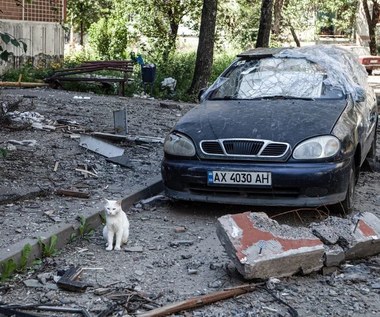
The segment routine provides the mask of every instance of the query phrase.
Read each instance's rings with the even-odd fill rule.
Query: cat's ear
[[[117,200],[116,202],[117,206],[118,204],[121,208],[122,200]]]
[[[110,201],[108,199],[104,198],[104,200],[106,203],[110,203]]]

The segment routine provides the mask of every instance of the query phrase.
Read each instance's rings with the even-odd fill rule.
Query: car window
[[[326,74],[318,65],[305,59],[287,58],[276,58],[273,57],[256,60],[241,60],[232,65],[230,69],[221,77],[218,85],[215,85],[215,90],[211,94],[210,99],[252,99],[276,97],[299,98],[315,99],[316,98],[342,98],[343,94],[337,90],[329,89],[325,86],[324,81]]]

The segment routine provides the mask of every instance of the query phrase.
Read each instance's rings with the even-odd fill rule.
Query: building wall
[[[25,63],[31,63],[36,66],[48,66],[53,62],[57,62],[63,59],[64,51],[64,31],[61,25],[65,18],[66,0],[33,0],[30,4],[23,0],[0,0],[0,31],[10,34],[16,38],[25,42],[27,46],[27,52],[10,44],[1,43],[2,47],[12,54],[7,62],[0,62],[0,74],[9,68],[16,68]]]
[[[50,22],[61,23],[65,20],[66,9],[66,0],[34,0],[30,3],[24,0],[0,0],[0,20],[4,19],[9,20],[34,21]]]

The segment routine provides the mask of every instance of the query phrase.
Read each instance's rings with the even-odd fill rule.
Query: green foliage
[[[107,60],[111,59],[110,49],[111,45],[111,41],[112,39],[109,32],[107,19],[103,18],[96,23],[91,26],[89,30],[89,43],[96,53],[96,57],[101,60]]]
[[[73,27],[76,32],[82,32],[86,33],[90,26],[94,23],[98,21],[100,17],[107,15],[112,5],[112,1],[110,0],[67,0],[67,15],[71,22]]]
[[[78,228],[78,234],[74,233],[71,234],[70,239],[70,243],[74,242],[75,241],[79,238],[81,239],[88,240],[90,236],[92,236],[94,233],[94,229],[88,225],[88,224],[85,217],[82,215],[78,217],[80,224]]]
[[[243,50],[249,47],[254,47],[258,31],[260,17],[261,1],[231,0],[226,1],[221,1],[218,3],[217,26],[217,40],[216,44],[218,48],[226,50],[225,43],[229,43],[233,47],[239,50]]]
[[[28,242],[23,248],[21,252],[21,257],[20,262],[18,267],[18,271],[23,272],[25,272],[26,269],[28,264],[29,259],[32,249],[31,245]]]
[[[73,53],[67,54],[66,53],[63,65],[63,68],[70,68],[75,67],[83,63],[83,62],[96,59],[96,57],[94,53],[89,50],[85,48],[81,50]]]
[[[163,98],[167,98],[167,91],[162,91],[160,88],[160,84],[164,78],[171,77],[177,80],[176,90],[176,94],[175,99],[187,101],[188,100],[187,91],[191,84],[192,79],[195,65],[196,54],[193,52],[189,53],[175,53],[170,56],[168,61],[163,61],[158,59],[156,63],[156,85],[155,96]]]
[[[164,98],[170,98],[185,101],[194,101],[196,96],[189,96],[187,92],[191,84],[195,65],[196,55],[195,51],[190,53],[178,53],[172,54],[167,62],[160,60],[157,61],[156,66],[157,68],[154,95],[155,97]],[[211,76],[209,82],[210,86],[216,79],[234,59],[237,55],[232,52],[228,54],[226,53],[215,54],[214,59]],[[165,77],[171,77],[177,80],[176,92],[174,96],[168,94],[168,92],[160,89],[160,84]],[[153,60],[155,58],[150,56],[149,60]]]
[[[2,264],[2,268],[1,272],[0,281],[3,282],[11,277],[15,272],[17,268],[17,264],[15,263],[13,259],[10,259],[3,263]]]
[[[94,234],[94,229],[90,227],[86,221],[86,218],[82,215],[80,216],[79,217],[80,225],[78,229],[79,231],[79,235],[81,238],[88,239],[88,237]]]
[[[27,46],[25,42],[21,40],[17,39],[10,34],[5,32],[0,32],[0,60],[7,61],[9,57],[10,53],[4,46],[9,44],[12,45],[17,48],[21,48],[25,53],[27,50]]]
[[[17,272],[25,272],[27,268],[28,263],[32,249],[32,247],[28,242],[23,248],[21,252],[21,256],[20,261],[18,264],[12,259],[10,259],[2,263],[1,268],[1,272],[0,281],[2,282],[12,277],[13,274]]]
[[[211,75],[209,82],[213,83],[216,79],[232,62],[236,57],[236,55],[240,52],[238,51],[231,51],[233,52],[225,53],[225,52],[217,54],[214,56],[214,60]]]
[[[41,254],[43,258],[47,257],[51,257],[57,254],[58,251],[56,247],[58,238],[57,237],[56,235],[53,235],[47,243],[44,243],[40,237],[38,239],[38,243],[40,247],[41,251]]]
[[[16,82],[19,80],[19,76],[22,75],[22,81],[25,82],[36,82],[41,81],[45,78],[49,76],[54,72],[54,68],[38,68],[34,66],[31,64],[26,64],[21,67],[22,68],[14,69],[10,69],[8,70],[1,76],[3,81],[7,81]]]
[[[5,158],[7,155],[8,151],[6,149],[2,148],[0,148],[0,158]]]
[[[316,9],[319,14],[318,25],[321,28],[333,28],[336,34],[352,35],[354,28],[355,21],[359,0],[347,0],[313,1],[309,0],[307,5],[311,8],[314,1],[316,4]]]

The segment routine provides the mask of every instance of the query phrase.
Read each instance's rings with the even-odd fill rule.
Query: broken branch
[[[61,189],[59,189],[54,192],[58,195],[64,196],[68,196],[82,198],[89,198],[90,196],[90,194],[88,193],[81,192],[69,190]]]
[[[220,291],[192,298],[182,301],[164,306],[144,313],[137,315],[139,317],[156,317],[165,316],[185,310],[191,309],[199,307],[222,300],[237,296],[254,290],[256,286],[255,284],[246,284],[244,285],[227,289]]]

